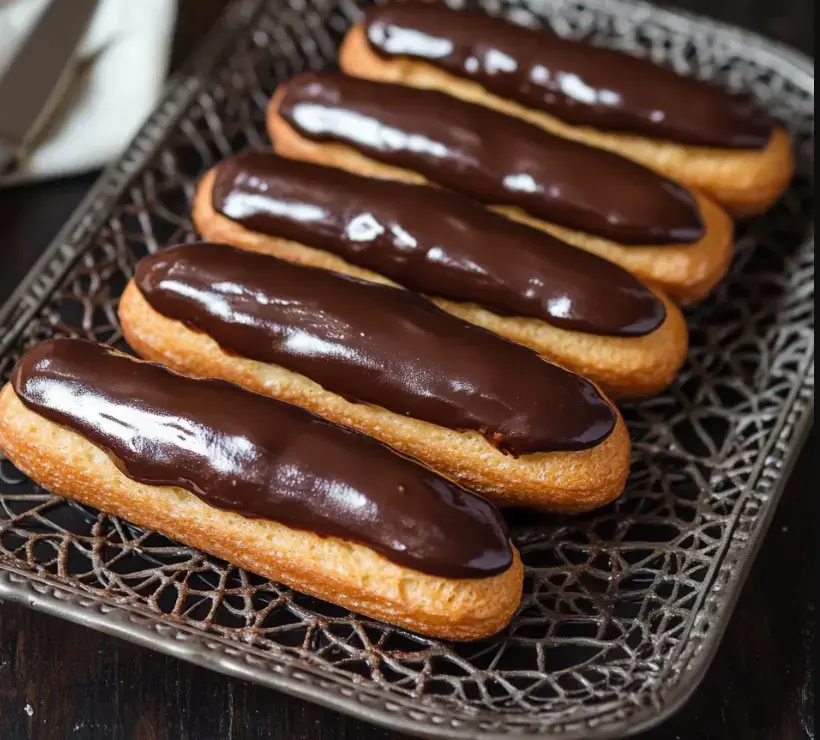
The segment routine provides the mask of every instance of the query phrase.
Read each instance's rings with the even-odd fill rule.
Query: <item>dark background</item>
[[[152,652],[13,604],[1,603],[0,608],[0,739],[76,740],[206,740],[272,738],[279,740],[400,740],[400,736],[307,703]],[[782,501],[711,669],[689,703],[674,717],[639,740],[791,740],[814,737],[812,659],[816,629],[815,544],[818,516],[812,434]],[[0,192],[0,303],[4,301],[95,180],[93,174],[50,183]],[[785,42],[813,56],[814,0],[678,0],[661,4],[708,14]],[[173,65],[185,57],[214,21],[226,0],[180,0],[180,15]]]

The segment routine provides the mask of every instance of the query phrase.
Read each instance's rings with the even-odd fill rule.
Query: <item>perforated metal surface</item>
[[[813,190],[813,75],[805,60],[738,31],[625,2],[545,0],[532,4],[486,2],[483,7],[526,23],[548,22],[559,33],[595,39],[755,93],[789,127],[797,143],[800,173],[781,205],[739,230],[738,253],[730,277],[705,303],[689,313],[692,346],[687,367],[669,393],[624,409],[634,441],[633,469],[626,494],[612,506],[579,518],[552,518],[523,511],[509,515],[527,570],[524,601],[510,628],[495,638],[462,646],[420,638],[307,597],[110,517],[55,498],[28,482],[6,461],[0,462],[0,594],[225,672],[236,674],[408,731],[458,737],[550,734],[564,739],[616,736],[656,721],[691,691],[715,650],[743,577],[768,523],[788,469],[810,421],[813,393],[814,262],[810,231]],[[115,304],[138,258],[165,245],[194,237],[187,212],[197,177],[221,157],[247,145],[264,147],[263,109],[273,88],[295,71],[330,64],[356,6],[322,0],[279,2],[240,1],[177,83],[121,162],[113,168],[0,316],[0,373],[5,380],[21,351],[48,336],[69,334],[120,343]]]

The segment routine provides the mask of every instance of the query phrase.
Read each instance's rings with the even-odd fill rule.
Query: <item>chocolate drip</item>
[[[517,206],[537,218],[624,244],[648,245],[695,242],[703,236],[704,229],[696,202],[687,190],[644,167],[612,153],[560,138],[520,119],[437,92],[329,74],[301,74],[288,81],[277,113],[302,136],[315,141],[345,144],[378,161],[418,172],[429,180],[488,204]]]
[[[34,412],[77,433],[108,452],[125,475],[145,484],[185,488],[208,504],[253,518],[269,519],[297,529],[359,542],[401,565],[440,577],[483,578],[507,571],[513,559],[503,520],[490,503],[374,440],[324,420],[300,408],[248,392],[221,381],[188,379],[155,364],[140,362],[84,340],[58,339],[40,345],[22,357],[12,376],[13,388],[24,404]]]
[[[773,133],[773,120],[747,96],[732,94],[717,87],[626,54],[560,38],[541,30],[530,29],[478,13],[454,11],[438,4],[393,4],[369,8],[364,21],[365,34],[373,50],[384,58],[408,58],[423,61],[458,77],[477,83],[491,93],[546,112],[570,124],[595,127],[604,130],[631,132],[692,145],[728,148],[763,148]]]
[[[479,432],[500,449],[515,455],[549,451],[585,449],[599,444],[613,431],[616,413],[588,381],[543,360],[536,353],[442,311],[425,298],[407,291],[216,244],[184,245],[144,258],[137,267],[136,285],[154,310],[209,335],[226,350],[257,361],[279,365],[309,378],[330,391],[356,402],[368,403],[410,417],[455,430]]]
[[[441,189],[362,177],[338,169],[282,158],[270,153],[248,153],[223,161],[216,170],[212,198],[214,210],[253,231],[326,250],[356,265],[372,270],[414,290],[456,301],[478,303],[504,315],[536,318],[564,329],[611,336],[643,336],[655,330],[665,320],[665,305],[627,271],[597,256],[494,213],[466,197]]]

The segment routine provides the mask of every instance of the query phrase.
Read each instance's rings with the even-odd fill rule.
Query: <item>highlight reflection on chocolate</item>
[[[483,578],[507,571],[513,559],[503,519],[489,502],[370,438],[328,422],[300,408],[242,390],[225,382],[185,378],[157,365],[140,362],[84,340],[60,339],[43,343],[24,355],[13,372],[12,385],[26,408],[77,433],[108,452],[126,476],[149,485],[182,487],[210,505],[255,518],[272,520],[293,528],[361,543],[402,566],[445,578]]]
[[[542,30],[529,29],[475,12],[455,11],[438,4],[394,3],[367,8],[364,24],[367,39],[374,52],[387,59],[406,58],[422,61],[460,78],[475,82],[491,93],[551,114],[568,123],[606,130],[630,132],[697,146],[732,148],[764,148],[773,133],[773,120],[747,96],[733,95],[717,87],[623,53],[564,39]]]
[[[375,82],[340,75],[307,73],[295,76],[287,83],[277,111],[286,123],[310,141],[345,144],[380,162],[418,172],[428,180],[488,204],[516,206],[538,218],[624,244],[652,245],[695,242],[703,236],[704,228],[696,201],[686,189],[642,166],[611,153],[557,137],[525,121],[433,91]]]
[[[243,357],[284,367],[351,401],[371,404],[409,417],[459,431],[476,431],[500,449],[515,455],[590,448],[604,441],[615,427],[616,413],[589,381],[545,361],[534,352],[446,313],[415,293],[217,244],[182,245],[145,258],[139,263],[134,282],[156,312],[207,334],[226,350]]]
[[[466,197],[441,189],[362,177],[339,170],[259,152],[242,154],[224,161],[216,169],[212,197],[214,210],[255,232],[326,250],[356,265],[372,270],[413,290],[456,301],[477,303],[504,315],[536,318],[565,329],[610,336],[641,336],[652,332],[665,320],[664,304],[627,271],[597,256],[494,213]]]

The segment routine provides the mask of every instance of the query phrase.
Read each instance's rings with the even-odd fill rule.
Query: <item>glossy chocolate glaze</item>
[[[224,161],[216,169],[212,199],[214,210],[253,231],[326,250],[356,265],[373,270],[413,290],[458,301],[478,303],[504,315],[538,318],[563,329],[613,336],[640,336],[652,332],[665,320],[665,305],[628,272],[597,256],[494,213],[468,198],[442,189],[362,177],[344,171],[259,152],[242,154]]]
[[[488,92],[552,114],[568,123],[606,130],[630,132],[692,145],[727,148],[763,148],[773,133],[773,120],[747,96],[731,94],[712,85],[622,53],[564,39],[540,30],[529,29],[479,13],[452,10],[437,4],[395,3],[368,8],[364,22],[365,34],[373,51],[385,58],[403,57],[423,61],[458,77],[480,84]]]
[[[13,389],[28,409],[77,433],[106,451],[125,475],[144,484],[182,487],[208,504],[253,518],[269,519],[297,529],[359,542],[401,565],[440,577],[483,578],[506,571],[513,559],[503,520],[489,502],[374,440],[324,420],[300,408],[242,390],[225,382],[185,378],[158,365],[137,361],[84,340],[60,339],[41,344],[22,357],[12,376]]]
[[[688,191],[646,168],[611,153],[557,137],[525,121],[437,92],[329,74],[307,74],[298,75],[288,82],[277,113],[302,136],[315,141],[345,144],[382,163],[416,171],[431,181],[488,204],[517,206],[538,218],[624,244],[692,243],[705,233],[697,205]]]
[[[285,367],[352,401],[372,404],[394,412],[455,430],[479,432],[500,449],[516,455],[539,452],[583,449],[599,444],[613,431],[616,417],[613,410],[587,380],[544,361],[534,352],[446,313],[424,298],[408,291],[217,244],[182,245],[142,259],[134,277],[139,290],[156,311],[209,335],[224,349],[250,359]]]

